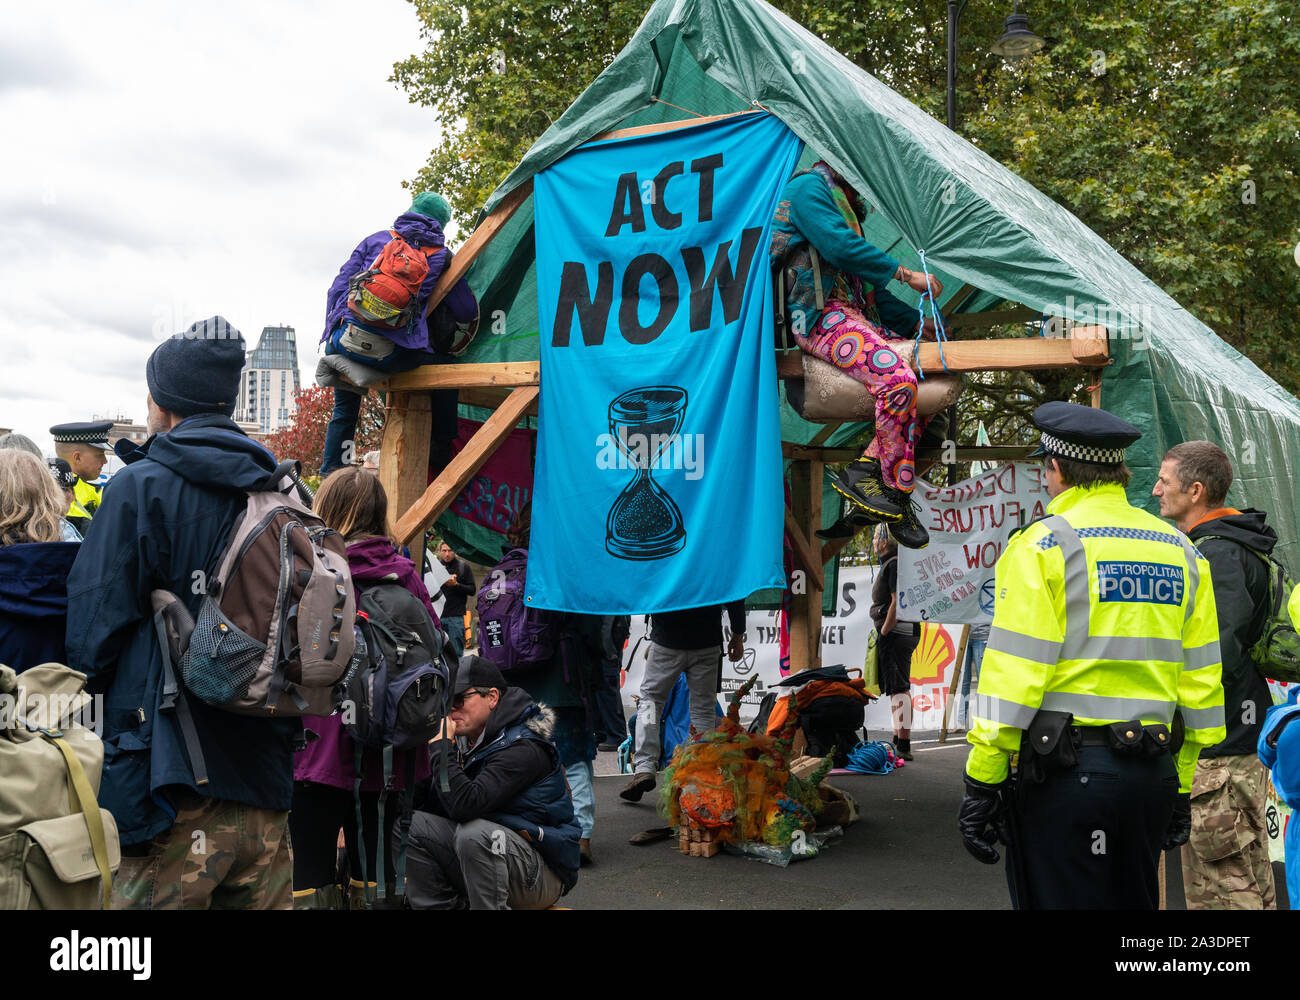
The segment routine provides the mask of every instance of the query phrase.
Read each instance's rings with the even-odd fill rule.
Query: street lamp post
[[[1027,16],[1018,12],[1018,3],[1013,1],[1013,12],[1005,19],[1003,35],[990,47],[994,53],[1007,58],[1022,58],[1040,50],[1045,44],[1045,40],[1029,31]],[[959,20],[969,0],[948,0],[946,108],[946,125],[952,132],[957,132],[956,117],[957,35]],[[957,432],[957,406],[955,402],[948,410],[950,440],[956,441]],[[955,462],[948,467],[948,486],[956,483],[957,467]]]

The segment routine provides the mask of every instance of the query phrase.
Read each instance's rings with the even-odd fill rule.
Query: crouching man
[[[510,688],[496,667],[484,658],[469,654],[460,660],[451,711],[438,738],[429,744],[436,769],[430,795],[414,817],[407,850],[407,900],[412,909],[543,909],[552,905],[576,883],[579,864],[579,830],[556,748],[549,740],[554,714],[518,688]],[[459,742],[447,745],[449,791],[442,792],[437,778],[444,740]]]

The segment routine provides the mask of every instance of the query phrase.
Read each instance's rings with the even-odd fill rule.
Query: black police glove
[[[993,845],[996,841],[1002,806],[999,794],[1002,785],[990,785],[965,776],[965,792],[958,815],[958,823],[965,847],[972,856],[982,863],[992,865],[1000,861],[1000,855]]]
[[[1191,830],[1190,793],[1180,793],[1177,798],[1173,814],[1166,832],[1162,849],[1167,851],[1180,846],[1188,842]]]

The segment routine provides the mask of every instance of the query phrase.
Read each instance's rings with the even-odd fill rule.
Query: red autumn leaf
[[[315,475],[321,467],[326,430],[333,412],[333,389],[317,386],[308,386],[295,392],[296,412],[290,424],[266,437],[263,442],[279,460],[296,459],[301,462],[304,475]],[[352,460],[358,464],[366,452],[380,448],[384,418],[384,409],[375,392],[369,392],[363,400],[354,439]]]

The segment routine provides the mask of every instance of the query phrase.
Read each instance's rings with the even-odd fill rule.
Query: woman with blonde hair
[[[65,503],[49,468],[38,458],[24,450],[0,449],[0,661],[20,672],[32,666],[48,662],[64,663],[67,604],[67,577],[80,547],[76,543],[62,541]]]
[[[319,736],[295,757],[293,805],[289,821],[294,851],[294,887],[295,909],[334,909],[342,903],[335,881],[338,833],[343,829],[350,875],[349,909],[366,908],[367,886],[362,882],[361,852],[364,848],[366,881],[376,882],[378,803],[384,788],[381,754],[377,748],[364,747],[360,799],[364,831],[364,846],[357,844],[357,804],[354,793],[356,743],[345,729],[342,716],[304,717],[304,725]],[[312,509],[344,539],[359,606],[364,586],[393,581],[414,595],[428,610],[434,630],[442,627],[414,564],[398,551],[386,533],[387,498],[377,476],[359,467],[344,467],[327,476],[317,492]],[[400,792],[404,789],[409,757],[414,752],[416,783],[426,782],[431,772],[427,753],[399,750],[394,753],[393,788],[385,802],[385,883],[395,882],[391,825],[400,812]]]

